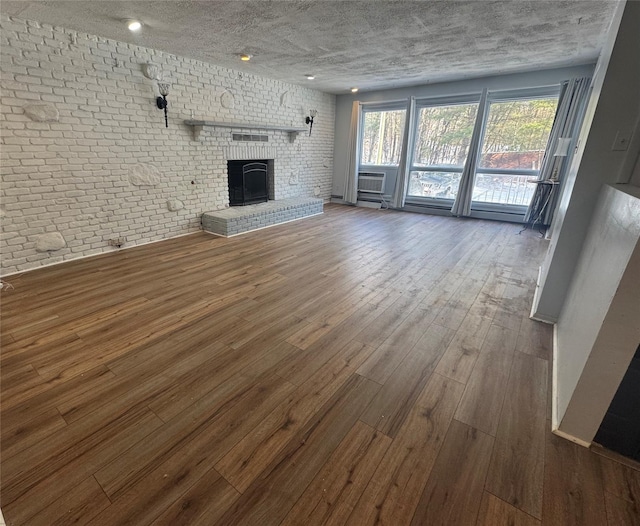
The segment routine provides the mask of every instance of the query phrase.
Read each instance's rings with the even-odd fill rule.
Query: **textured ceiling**
[[[615,1],[482,1],[386,1],[270,0],[192,1],[3,1],[0,8],[3,13],[145,46],[268,77],[300,84],[335,93],[345,92],[354,85],[366,90],[404,86],[511,72],[589,63],[597,58],[615,7]],[[145,25],[137,35],[129,31],[122,20],[130,18],[139,19]],[[253,54],[251,62],[242,64],[237,57],[241,53]],[[304,80],[307,73],[316,74],[316,81]]]

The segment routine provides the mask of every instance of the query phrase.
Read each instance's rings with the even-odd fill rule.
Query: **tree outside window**
[[[393,111],[368,111],[364,113],[364,120],[362,136],[361,165],[398,165],[400,160],[405,121],[406,110],[395,110]]]

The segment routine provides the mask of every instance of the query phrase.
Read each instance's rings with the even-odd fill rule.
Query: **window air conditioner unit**
[[[383,194],[385,183],[386,175],[385,173],[365,172],[359,172],[357,190],[362,193]]]

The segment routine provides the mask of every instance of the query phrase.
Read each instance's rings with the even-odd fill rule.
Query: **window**
[[[542,163],[557,106],[557,97],[546,97],[512,100],[494,101],[490,103],[487,119],[485,125],[480,158],[476,173],[473,195],[473,202],[528,206],[536,187],[535,183]]]
[[[477,102],[460,104],[419,107],[417,113],[413,158],[408,188],[408,195],[414,197],[425,197],[437,199],[455,199],[468,152],[478,108]]]
[[[471,209],[484,217],[500,218],[524,215],[533,195],[557,108],[559,86],[544,86],[539,87],[498,91],[447,96],[415,100],[415,111],[411,111],[409,155],[407,171],[398,172],[403,145],[407,108],[414,102],[405,100],[365,105],[362,109],[360,144],[360,168],[366,171],[384,171],[392,189],[398,177],[406,177],[406,196],[409,204],[444,209],[451,206],[459,193],[463,171],[472,152],[473,164],[469,169],[473,179]],[[473,138],[474,151],[470,152]]]
[[[362,140],[360,165],[398,166],[400,159],[405,123],[405,109],[379,111],[363,110]]]

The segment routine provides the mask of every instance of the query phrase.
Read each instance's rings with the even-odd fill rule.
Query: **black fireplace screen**
[[[228,170],[229,196],[230,206],[239,206],[268,201],[268,160],[252,160],[250,161],[228,161]]]

